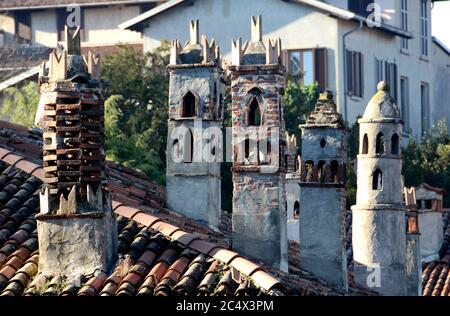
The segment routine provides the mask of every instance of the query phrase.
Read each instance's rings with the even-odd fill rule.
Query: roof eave
[[[434,36],[432,36],[433,42],[437,45],[446,53],[450,56],[450,48],[449,48],[442,42],[436,37]]]
[[[180,4],[185,3],[191,3],[193,0],[188,1],[184,0],[172,0],[160,5],[129,20],[124,22],[118,26],[121,29],[127,29],[137,31],[141,31],[143,28],[142,24],[146,22],[147,20]]]
[[[145,3],[156,2],[159,0],[124,0],[122,1],[110,1],[90,3],[84,3],[62,4],[49,5],[37,6],[27,6],[5,7],[0,7],[0,12],[16,11],[25,10],[36,10],[49,9],[62,8],[66,8],[71,5],[77,5],[81,7],[94,7],[114,5],[133,4],[140,4]]]

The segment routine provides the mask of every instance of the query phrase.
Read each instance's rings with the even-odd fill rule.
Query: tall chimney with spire
[[[39,244],[39,272],[45,275],[58,275],[73,278],[101,271],[107,272],[115,263],[117,256],[117,228],[111,204],[111,197],[105,187],[104,166],[104,106],[103,101],[104,87],[97,77],[98,73],[99,57],[91,53],[87,57],[81,56],[79,28],[69,30],[66,26],[66,47],[52,52],[48,63],[43,64],[39,78],[41,93],[42,118],[39,120],[43,127],[43,164],[45,176],[40,198],[40,213],[37,217]]]

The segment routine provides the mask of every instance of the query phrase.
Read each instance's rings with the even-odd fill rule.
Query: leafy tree
[[[429,133],[427,133],[420,141],[410,137],[408,144],[403,150],[403,171],[405,186],[416,186],[424,182],[428,184],[446,189],[447,193],[444,197],[444,205],[450,208],[450,135],[446,124],[443,119],[435,125]]]
[[[107,97],[105,104],[106,150],[107,158],[144,171],[154,180],[163,183],[165,178],[165,159],[167,123],[168,78],[166,68],[169,56],[167,43],[163,43],[161,47],[154,52],[143,55],[127,45],[119,46],[119,51],[106,57],[102,63],[102,79],[108,82]]]
[[[318,86],[316,83],[307,85],[302,85],[296,77],[288,76],[286,79],[286,83],[284,101],[284,117],[287,131],[291,134],[295,134],[300,145],[301,142],[301,133],[299,127],[300,124],[304,124],[306,122],[307,116],[314,108],[318,97]]]
[[[0,110],[0,117],[5,120],[6,120],[29,127],[33,126],[39,101],[39,88],[36,82],[29,81],[27,84],[20,88],[14,87],[7,88],[4,92],[3,106]]]

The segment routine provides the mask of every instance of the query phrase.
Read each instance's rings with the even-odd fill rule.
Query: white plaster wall
[[[179,39],[183,46],[189,37],[189,19],[199,19],[200,33],[205,33],[209,39],[213,36],[220,46],[221,52],[227,60],[231,60],[231,38],[242,37],[243,41],[250,39],[250,17],[256,15],[263,14],[263,39],[281,37],[283,49],[295,49],[319,47],[328,47],[328,88],[334,91],[336,87],[335,76],[336,59],[337,33],[337,20],[316,11],[306,6],[290,3],[286,3],[279,0],[245,0],[245,6],[241,0],[196,0],[192,6],[181,6],[167,11],[151,19],[150,26],[144,29],[144,51],[150,51],[160,46],[160,40]],[[317,30],[320,25],[320,32]]]
[[[31,16],[32,40],[32,45],[41,45],[51,47],[56,47],[57,41],[57,28],[56,15],[54,10],[47,10],[43,11],[33,12]]]
[[[364,93],[362,98],[349,97],[347,107],[347,120],[351,123],[355,122],[357,116],[362,114],[369,101],[376,91],[375,58],[396,63],[398,68],[397,87],[398,101],[400,101],[400,80],[402,76],[409,78],[409,122],[414,136],[420,136],[422,132],[421,95],[420,86],[422,82],[430,84],[430,117],[432,118],[430,126],[435,123],[441,117],[436,113],[442,113],[442,109],[448,109],[450,105],[450,98],[443,99],[438,95],[447,95],[449,89],[442,83],[450,81],[450,70],[444,71],[443,66],[439,66],[442,61],[436,60],[430,50],[430,55],[427,60],[420,57],[420,42],[418,37],[409,41],[410,48],[408,55],[400,53],[400,41],[395,37],[371,30],[365,28],[350,35],[347,39],[347,45],[348,49],[362,52],[364,56]],[[338,91],[338,103],[342,106],[344,94],[343,72],[342,61],[338,70],[340,77]],[[356,25],[347,21],[341,21],[341,36]],[[438,74],[435,68],[441,68]],[[342,55],[337,59],[342,60]],[[438,105],[436,100],[440,100]]]
[[[443,241],[443,222],[442,213],[429,211],[424,212],[419,212],[419,221],[420,243],[421,254],[422,262],[430,262],[435,260],[439,260],[439,250],[442,245]]]
[[[13,17],[5,14],[0,14],[0,29],[12,36],[14,33],[15,26]]]
[[[89,44],[93,43],[98,44],[114,44],[120,42],[139,42],[142,38],[141,33],[127,30],[122,30],[118,28],[118,25],[140,14],[139,7],[137,6],[129,6],[125,7],[121,6],[111,6],[113,7],[101,8],[92,8],[84,10],[85,34],[85,41]]]
[[[230,60],[231,40],[240,36],[245,40],[250,39],[250,16],[263,14],[263,39],[270,37],[281,37],[283,49],[322,47],[328,48],[328,87],[335,95],[338,111],[344,114],[344,91],[343,50],[342,35],[359,25],[355,23],[327,16],[306,6],[274,0],[246,0],[244,7],[241,0],[196,0],[192,6],[182,5],[153,17],[148,27],[144,29],[144,50],[149,51],[159,47],[161,40],[180,39],[183,45],[189,36],[188,21],[194,18],[200,19],[200,32],[216,39],[225,58]],[[364,94],[362,98],[348,98],[346,119],[352,124],[356,121],[356,117],[362,114],[368,102],[376,91],[375,58],[398,63],[398,94],[400,94],[400,77],[404,76],[409,78],[410,125],[415,136],[421,135],[420,83],[424,82],[430,84],[430,115],[433,123],[445,115],[450,126],[450,92],[447,85],[450,80],[449,57],[443,55],[437,50],[433,54],[431,36],[430,37],[430,55],[427,61],[420,57],[420,7],[418,2],[409,1],[409,30],[414,33],[415,38],[409,41],[409,51],[407,55],[400,53],[400,38],[385,33],[366,28],[347,37],[347,48],[364,53]],[[380,5],[384,8],[395,10],[395,17],[392,24],[399,27],[399,1],[389,0],[379,0]],[[326,1],[340,6],[345,5],[339,0]]]

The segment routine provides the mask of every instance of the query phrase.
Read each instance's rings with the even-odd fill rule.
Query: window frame
[[[293,76],[292,71],[291,54],[296,52],[301,53],[300,62],[300,72],[304,74],[304,52],[312,52],[312,82],[315,83],[317,82],[321,91],[327,90],[328,86],[328,49],[325,47],[314,47],[312,48],[308,48],[288,49],[284,50],[284,64],[288,73]],[[324,53],[323,62],[323,71],[320,69],[319,64],[321,60],[317,58],[320,53]],[[304,85],[304,75],[300,79],[301,84]],[[323,76],[323,78],[317,78]]]
[[[428,0],[420,0],[420,25],[421,25],[420,29],[421,51],[421,56],[428,57],[429,55],[429,25],[428,27],[429,20],[428,13],[429,15],[428,4]]]
[[[400,18],[401,24],[401,29],[405,31],[408,31],[409,26],[408,25],[408,1],[406,0],[401,0],[400,3],[401,9],[400,7],[401,20]],[[401,50],[405,52],[409,51],[409,42],[407,38],[401,38]]]
[[[430,88],[429,84],[425,82],[421,82],[420,85],[420,94],[421,100],[420,98],[421,112],[421,126],[422,136],[429,132],[431,124],[430,113]],[[424,91],[426,91],[426,95],[424,97]]]

